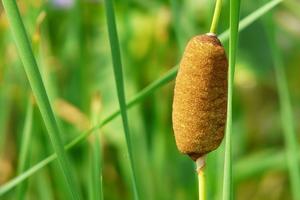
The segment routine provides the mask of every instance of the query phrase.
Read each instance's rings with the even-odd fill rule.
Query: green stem
[[[92,173],[90,174],[92,175],[91,180],[91,187],[92,191],[91,195],[92,199],[99,200],[103,200],[104,198],[103,193],[102,172],[102,152],[100,142],[101,135],[100,135],[99,131],[95,130],[94,138],[93,139],[91,143],[92,150],[91,169]],[[96,125],[99,120],[101,113],[101,100],[100,95],[96,94],[92,101],[92,111],[91,109],[92,114],[91,118],[91,122],[93,126]]]
[[[18,170],[17,170],[19,175],[20,174],[24,172],[28,167],[29,166],[29,162],[30,152],[29,153],[30,148],[32,127],[33,104],[32,100],[29,97],[29,102],[28,102],[25,120],[24,127],[21,138],[21,144],[19,156]],[[26,182],[20,184],[17,190],[16,195],[16,199],[20,200],[25,199],[26,186],[27,186]]]
[[[247,17],[240,21],[239,26],[239,30],[243,30],[255,21],[260,17],[262,16],[276,6],[283,1],[281,0],[273,0],[269,2],[257,9],[256,10],[256,11],[249,15]],[[230,33],[228,29],[221,34],[220,33],[219,37],[222,42],[223,38],[228,38]]]
[[[210,33],[214,33],[215,35],[216,31],[218,25],[219,19],[221,13],[222,5],[222,0],[216,0],[216,3],[213,17],[210,29]]]
[[[232,194],[232,169],[231,146],[232,122],[232,99],[233,95],[234,77],[236,57],[238,37],[239,18],[240,8],[240,0],[230,0],[230,26],[229,49],[229,58],[228,81],[228,92],[227,115],[226,127],[225,144],[224,170],[223,187],[223,200],[231,200],[233,195]]]
[[[114,74],[117,91],[118,98],[119,102],[120,112],[122,120],[125,137],[126,143],[127,153],[129,161],[129,167],[130,169],[132,186],[133,186],[134,199],[139,200],[138,188],[135,166],[132,144],[129,126],[128,120],[126,100],[125,99],[125,89],[124,84],[122,64],[121,59],[121,55],[118,36],[115,17],[114,9],[113,0],[105,0],[105,6],[109,38],[111,50],[113,67]]]

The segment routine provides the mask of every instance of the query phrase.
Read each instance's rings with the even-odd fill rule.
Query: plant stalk
[[[215,35],[216,31],[218,24],[221,12],[222,6],[222,0],[216,0],[216,4],[215,6],[214,13],[210,29],[210,33],[214,33]]]
[[[205,156],[201,157],[196,160],[196,164],[198,176],[198,188],[199,196],[199,200],[206,200],[206,196],[205,181],[204,166],[205,168],[205,157],[203,157]]]
[[[46,127],[51,141],[59,162],[60,167],[62,171],[70,193],[73,199],[80,199],[78,191],[75,188],[75,182],[70,172],[71,171],[69,165],[60,134],[60,131],[54,115],[53,109],[51,107],[50,102],[36,61],[22,20],[20,14],[16,1],[17,0],[2,0],[4,9],[6,13],[8,21],[10,25],[18,52],[23,64],[24,69],[35,97]]]
[[[231,200],[233,196],[232,177],[232,165],[231,150],[232,118],[232,104],[233,94],[234,78],[236,59],[237,46],[238,38],[239,22],[240,4],[240,0],[230,0],[230,26],[229,49],[229,58],[228,81],[228,91],[227,114],[226,126],[225,141],[224,165],[223,188],[222,200]]]

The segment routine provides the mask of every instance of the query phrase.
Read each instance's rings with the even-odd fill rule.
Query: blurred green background
[[[67,143],[94,124],[93,113],[94,103],[101,108],[98,121],[107,116],[119,107],[112,67],[103,1],[97,0],[21,0],[18,4],[49,95],[63,134],[62,139]],[[242,200],[282,200],[291,199],[291,191],[285,156],[285,146],[280,114],[278,95],[274,67],[263,17],[240,33],[235,79],[233,110],[233,172],[235,198]],[[123,64],[126,94],[128,100],[153,81],[157,79],[178,63],[186,42],[194,35],[208,32],[215,2],[211,0],[153,0],[149,1],[137,0],[115,0],[115,10]],[[196,174],[194,164],[187,156],[182,155],[177,151],[173,134],[171,120],[171,111],[174,80],[153,93],[138,105],[128,110],[130,127],[134,151],[135,163],[141,199],[170,200],[198,199]],[[2,5],[0,5],[0,186],[17,175],[18,160],[27,104],[30,100],[31,90],[16,50]],[[276,37],[284,64],[298,141],[300,128],[299,120],[300,116],[300,2],[293,0],[287,0],[274,9],[273,21],[276,28]],[[104,200],[132,199],[132,195],[123,129],[120,116],[98,131],[101,150],[103,188]],[[26,194],[26,199],[70,199],[56,160],[29,178]],[[83,199],[91,199],[92,157],[92,147],[96,137],[90,136],[87,140],[79,144],[67,153]],[[31,166],[51,154],[53,150],[37,106],[34,106],[29,162]],[[208,199],[219,199],[222,191],[223,145],[208,156],[206,171]],[[241,19],[264,4],[261,0],[241,1]],[[218,33],[225,31],[229,24],[229,0],[223,6]],[[16,190],[12,190],[0,199],[14,199]],[[227,49],[229,43],[223,43]]]

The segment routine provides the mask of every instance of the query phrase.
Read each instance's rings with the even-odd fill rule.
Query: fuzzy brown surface
[[[227,77],[228,63],[224,49],[217,37],[205,35],[201,35],[193,38],[188,43],[181,61],[179,71],[176,79],[174,95],[172,119],[174,132],[177,146],[180,152],[188,155],[194,160],[207,153],[217,148],[220,144],[224,136],[227,108]]]

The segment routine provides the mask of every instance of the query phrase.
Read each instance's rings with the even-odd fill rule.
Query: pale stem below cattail
[[[199,158],[196,161],[196,167],[198,176],[198,180],[199,196],[199,200],[204,200],[206,199],[205,188],[205,176],[204,172],[205,162],[205,157],[203,156]]]

